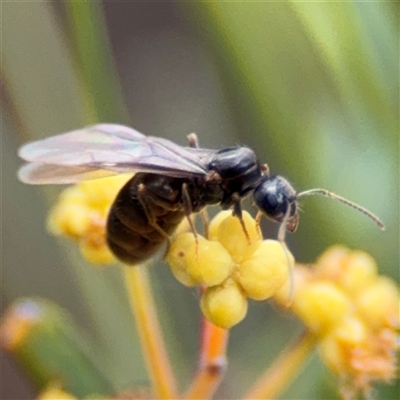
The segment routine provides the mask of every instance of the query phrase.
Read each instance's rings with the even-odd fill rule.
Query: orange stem
[[[216,326],[203,317],[202,322],[202,336],[199,366],[198,371],[184,397],[186,399],[200,399],[204,400],[212,398],[215,392],[218,388],[223,376],[227,364],[226,355],[226,351],[229,335],[229,331]]]
[[[316,337],[307,331],[301,335],[290,347],[283,351],[276,361],[269,367],[261,377],[245,395],[242,400],[267,399],[275,399],[297,375],[301,370],[301,366],[306,360],[316,343]]]
[[[152,382],[155,396],[159,399],[178,399],[175,378],[168,357],[159,323],[145,265],[136,267],[124,267],[125,273],[125,279],[131,306],[138,330],[142,348],[150,377]]]

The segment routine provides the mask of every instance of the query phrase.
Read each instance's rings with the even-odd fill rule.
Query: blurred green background
[[[384,233],[363,216],[329,199],[308,197],[302,201],[301,223],[297,233],[288,237],[288,243],[298,262],[311,262],[329,245],[339,243],[368,251],[375,257],[382,273],[399,279],[399,2],[250,2],[78,2],[46,1],[40,2],[1,2],[2,38],[2,307],[20,296],[40,295],[52,300],[71,311],[77,320],[111,356],[106,368],[115,386],[121,390],[133,385],[146,385],[148,378],[141,361],[137,339],[116,268],[98,269],[85,266],[74,246],[49,236],[45,228],[45,218],[50,205],[55,201],[59,188],[27,187],[17,181],[16,172],[21,162],[16,155],[17,148],[26,141],[70,130],[98,121],[130,124],[143,133],[167,138],[185,145],[187,133],[196,132],[203,147],[219,148],[240,143],[251,146],[272,171],[288,178],[298,190],[323,187],[363,205],[381,217],[388,227]],[[252,304],[245,321],[233,329],[229,350],[230,363],[225,382],[217,394],[218,398],[237,398],[286,344],[299,326],[294,320],[264,303]],[[181,387],[185,387],[195,370],[198,341],[199,310],[197,293],[178,284],[163,264],[153,267],[151,273],[166,338]],[[321,399],[336,398],[334,379],[320,364],[315,356],[282,399]],[[33,398],[36,390],[24,378],[10,359],[3,354],[3,398]],[[396,398],[397,386],[380,390],[378,396],[383,399]],[[265,236],[276,237],[277,226],[265,222]]]

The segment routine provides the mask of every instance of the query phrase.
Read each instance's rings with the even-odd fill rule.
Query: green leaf
[[[82,75],[83,96],[88,106],[88,115],[91,122],[105,121],[108,122],[117,122],[121,123],[129,120],[121,94],[119,84],[119,79],[114,68],[114,61],[105,26],[100,2],[86,1],[67,1],[66,4],[69,26],[68,33],[72,34],[73,48],[75,55],[77,66]]]

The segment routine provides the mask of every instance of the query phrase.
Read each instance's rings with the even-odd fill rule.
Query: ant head
[[[253,198],[261,213],[270,219],[281,224],[281,228],[279,234],[279,240],[284,241],[285,229],[290,232],[294,232],[298,226],[299,220],[297,200],[301,197],[312,195],[320,195],[337,200],[363,214],[373,221],[381,230],[385,229],[383,222],[375,215],[365,208],[355,203],[325,189],[312,189],[297,193],[286,179],[280,176],[271,177],[265,174],[253,194]]]
[[[272,177],[265,175],[253,193],[253,198],[255,203],[261,212],[268,218],[279,223],[285,223],[286,229],[290,232],[294,232],[297,228],[299,222],[299,218],[297,206],[297,196],[296,192],[288,181],[284,178],[280,176],[274,176]]]

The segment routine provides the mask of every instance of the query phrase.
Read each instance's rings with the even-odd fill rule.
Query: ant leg
[[[238,194],[235,192],[232,196],[233,200],[233,213],[239,220],[246,238],[248,242],[249,245],[250,243],[250,238],[243,219],[242,212],[241,204],[241,200]]]
[[[292,265],[290,261],[288,250],[285,240],[286,232],[286,226],[290,217],[290,205],[288,205],[287,210],[279,228],[278,232],[278,236],[277,238],[281,245],[286,259],[289,271],[289,297],[287,306],[289,307],[292,304],[294,292],[294,284],[293,269]]]
[[[286,226],[285,222],[286,216],[283,221],[279,227],[277,238],[281,243],[285,243],[286,231]]]
[[[194,133],[192,133],[187,136],[187,138],[189,143],[189,147],[194,148],[199,148],[199,143],[197,135]]]
[[[196,249],[196,256],[198,259],[198,235],[195,227],[191,218],[192,210],[190,195],[189,196],[188,188],[186,183],[183,183],[182,188],[182,194],[183,204],[186,216],[187,219],[190,227],[195,239]]]
[[[151,202],[152,197],[151,193],[147,191],[144,184],[140,184],[138,188],[139,189],[137,194],[139,202],[142,206],[148,220],[149,224],[168,240],[168,243],[170,246],[171,242],[170,236],[158,225],[155,215],[152,211],[152,207]]]
[[[203,225],[204,233],[205,236],[208,240],[209,238],[209,227],[210,221],[208,213],[206,208],[203,208],[200,213]]]
[[[262,221],[263,213],[260,211],[258,211],[255,218],[256,225],[258,229],[260,229],[261,219]]]
[[[261,169],[263,173],[263,175],[267,175],[268,177],[269,173],[269,168],[267,164],[262,164],[261,167]]]
[[[192,209],[190,196],[188,191],[187,184],[183,182],[182,189],[182,195],[183,203],[185,214],[192,232],[195,236],[196,244],[198,244],[198,241],[197,232],[194,225],[192,220],[190,217],[192,213]]]

